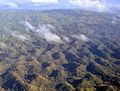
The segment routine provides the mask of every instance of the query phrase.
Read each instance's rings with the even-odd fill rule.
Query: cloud
[[[46,41],[51,42],[59,43],[63,43],[61,39],[57,34],[53,33],[52,33],[51,29],[50,24],[46,25],[48,24],[40,26],[38,27],[40,28],[35,31],[41,34],[39,35],[42,36]]]
[[[52,42],[55,43],[63,43],[70,42],[70,38],[66,36],[57,34],[55,33],[56,31],[54,30],[56,30],[55,26],[54,26],[50,24],[46,24],[40,25],[38,26],[40,27],[36,28],[31,24],[27,21],[25,21],[24,24],[27,28],[30,33],[29,29],[30,30],[35,33],[37,33],[40,37],[41,38],[45,39],[47,42],[52,43]],[[71,35],[71,37],[76,39],[81,40],[86,42],[90,40],[89,39],[86,35],[82,34],[77,34],[79,35],[75,34],[77,35]]]
[[[73,9],[75,8],[89,10],[101,12],[106,11],[110,11],[108,12],[115,11],[120,11],[120,4],[119,0],[108,0],[110,1],[106,0],[0,0],[0,7],[3,7],[3,9],[5,5],[5,7],[8,6],[8,8],[21,9],[35,9],[33,8],[37,9],[36,8],[40,9],[42,8],[37,8],[42,5],[45,7],[43,8],[48,9],[50,9],[51,8],[54,9],[67,9],[65,8],[69,9],[73,8]],[[47,4],[52,5],[48,8],[48,7],[49,6],[44,6],[45,5],[49,5]]]
[[[1,7],[6,6],[7,6],[11,8],[20,8],[24,5],[28,5],[26,4],[30,5],[28,4],[34,4],[32,5],[39,4],[37,5],[42,4],[57,4],[58,2],[58,0],[0,0],[0,6],[3,6]],[[29,7],[28,6],[28,8],[29,8]]]
[[[90,10],[96,10],[101,12],[104,11],[108,11],[109,9],[104,1],[105,0],[99,1],[101,0],[69,0],[69,2],[71,5],[78,6],[83,9]]]
[[[87,41],[89,41],[89,38],[83,34],[80,35],[80,36],[82,40]]]
[[[4,6],[8,6],[12,8],[17,8],[19,6],[14,2],[5,0],[4,2],[4,0],[0,0],[0,7],[1,5]]]
[[[28,27],[27,28],[33,31],[34,29],[35,31],[35,27],[32,25],[27,21],[21,23],[26,24],[24,25]]]
[[[39,28],[36,28],[31,24],[27,21],[26,20],[23,24],[26,26],[28,31],[31,31],[38,34],[38,35],[44,39],[49,42],[62,43],[64,42],[62,41],[61,37],[51,31],[54,31],[55,33],[54,29],[55,31],[55,27],[49,24],[39,25]]]
[[[7,45],[2,42],[0,42],[0,47],[7,47],[5,46]]]
[[[17,31],[12,31],[10,34],[14,37],[22,41],[31,40],[30,36],[26,34],[21,34]]]
[[[66,42],[70,42],[70,38],[66,36],[62,36],[62,39]]]
[[[19,6],[17,4],[13,2],[10,2],[5,4],[8,5],[8,6],[13,8],[17,8]]]
[[[47,4],[54,3],[58,3],[58,0],[30,0],[34,3],[43,3]]]
[[[112,9],[119,9],[120,11],[120,4],[109,4],[108,7]]]
[[[73,35],[72,37],[77,39],[80,40],[85,41],[85,42],[89,41],[89,39],[86,35],[82,34],[78,34],[80,35]]]

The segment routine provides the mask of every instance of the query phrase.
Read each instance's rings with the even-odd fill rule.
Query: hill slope
[[[119,87],[120,85],[120,68],[119,70],[120,62],[120,26],[119,28],[120,22],[120,16],[112,14],[100,13],[85,11],[62,10],[44,11],[11,11],[7,11],[1,10],[0,13],[0,90],[3,91],[63,91],[94,91],[120,91]]]

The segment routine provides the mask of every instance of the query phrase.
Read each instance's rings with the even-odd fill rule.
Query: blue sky
[[[119,11],[120,7],[120,0],[0,0],[0,7],[9,6],[7,7],[14,8],[22,8],[26,7],[28,8],[32,6],[32,8],[34,7],[38,7],[42,5],[43,6],[47,6],[51,7],[49,6],[53,7],[54,5],[54,8],[60,8],[58,7],[63,8],[77,8],[89,10],[104,11],[110,11],[114,9],[118,9]]]

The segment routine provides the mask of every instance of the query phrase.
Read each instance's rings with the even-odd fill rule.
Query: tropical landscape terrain
[[[0,10],[0,91],[120,91],[120,47],[120,17],[118,14],[108,13],[99,13],[90,11],[74,10],[65,10],[35,11],[5,10]]]

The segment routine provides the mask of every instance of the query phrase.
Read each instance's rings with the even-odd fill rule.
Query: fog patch
[[[63,42],[60,37],[61,36],[56,35],[58,34],[53,33],[52,28],[53,30],[53,27],[47,24],[47,25],[38,26],[40,27],[35,31],[40,34],[40,36],[44,38],[46,41],[50,42],[63,43]]]
[[[70,38],[66,36],[62,36],[62,39],[66,42],[70,42]]]
[[[74,35],[71,37],[78,39],[78,40],[82,40],[86,42],[90,40],[89,39],[86,35],[82,34],[78,35]]]
[[[4,47],[5,49],[6,45],[6,44],[2,42],[0,42],[0,47]]]
[[[80,35],[80,36],[84,41],[88,41],[90,39],[88,37],[83,34]]]
[[[26,26],[26,31],[29,32],[31,31],[34,32],[35,28],[30,22],[26,21],[22,21],[21,24],[24,24],[25,28]]]
[[[49,42],[63,43],[62,42],[62,41],[60,37],[58,35],[50,33],[48,33],[44,35],[44,38]]]
[[[114,16],[111,22],[113,24],[114,24],[118,23],[119,19],[118,19],[115,17]]]
[[[50,24],[47,24],[39,25],[38,28],[36,28],[31,24],[27,21],[25,21],[24,24],[28,29],[26,30],[31,31],[38,34],[39,36],[43,38],[47,41],[50,42],[63,43],[63,42],[60,37],[61,36],[58,36],[55,32],[56,30],[54,26]],[[21,38],[24,38],[22,35]],[[54,33],[53,34],[53,32],[54,32]]]
[[[30,36],[26,34],[21,34],[16,31],[12,31],[14,32],[11,32],[11,35],[16,38],[22,41],[30,40]]]

